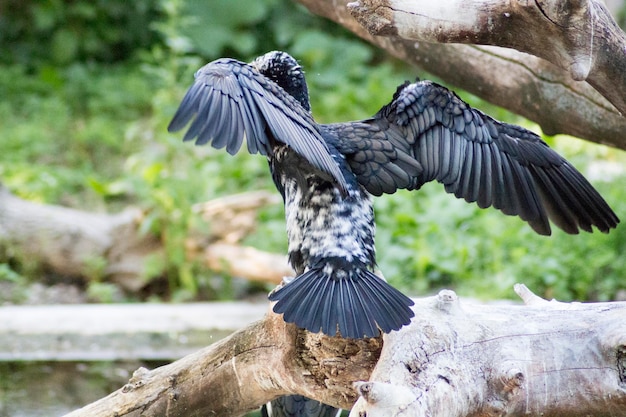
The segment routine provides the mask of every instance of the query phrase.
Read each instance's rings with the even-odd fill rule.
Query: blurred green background
[[[166,127],[193,78],[193,72],[205,63],[226,55],[247,61],[274,48],[284,50],[295,56],[306,70],[314,116],[322,123],[367,118],[389,101],[396,87],[407,79],[434,77],[391,58],[332,23],[311,15],[303,7],[286,0],[259,0],[252,2],[225,0],[5,0],[0,3],[0,181],[15,195],[30,201],[62,205],[84,210],[114,213],[132,204],[146,211],[141,230],[159,237],[167,249],[166,259],[152,259],[144,291],[128,294],[106,279],[98,266],[86,281],[50,274],[9,246],[0,246],[0,304],[30,302],[35,285],[52,286],[68,282],[78,287],[91,302],[220,300],[253,295],[263,298],[270,287],[244,282],[192,265],[185,258],[185,237],[208,227],[190,210],[193,204],[221,196],[260,189],[274,190],[265,158],[243,154],[231,157],[224,152],[181,143],[181,135],[167,134]],[[428,295],[442,288],[452,288],[461,295],[483,299],[515,298],[511,285],[520,281],[543,297],[565,300],[626,300],[626,228],[623,224],[608,235],[598,233],[570,236],[556,230],[551,238],[537,236],[525,223],[494,210],[481,210],[447,194],[439,184],[429,184],[417,193],[401,192],[376,199],[378,262],[390,282],[412,296]],[[9,363],[0,372],[0,416],[37,416],[59,414],[113,391],[127,380],[130,364],[120,373],[116,364],[27,364]],[[623,171],[609,175],[603,172],[605,165],[626,166],[626,153],[568,137],[544,138],[587,175],[622,219],[626,218],[626,175]],[[244,243],[283,254],[287,247],[282,206],[272,206],[261,211],[259,228]],[[33,396],[33,382],[47,373],[69,376],[63,383],[53,379],[55,387],[86,385],[89,396],[69,399],[45,386]],[[456,89],[466,101],[495,117],[539,131],[534,124]]]
[[[321,122],[343,121],[368,117],[389,101],[397,85],[408,79],[433,77],[391,58],[332,23],[309,14],[304,8],[287,0],[238,1],[167,0],[3,1],[0,25],[0,179],[11,192],[25,199],[95,211],[115,212],[131,204],[147,210],[142,230],[160,237],[168,249],[166,260],[154,261],[146,283],[159,282],[143,294],[124,293],[96,273],[84,286],[91,301],[111,301],[156,299],[177,301],[227,299],[235,295],[232,279],[185,262],[184,239],[192,231],[207,227],[189,210],[192,204],[213,198],[255,189],[274,189],[263,157],[244,154],[231,157],[224,152],[181,143],[181,135],[167,134],[166,127],[198,67],[219,57],[228,56],[247,61],[272,49],[286,50],[299,60],[307,73],[314,117]],[[563,300],[610,300],[626,298],[626,229],[623,225],[608,235],[598,233],[569,236],[557,230],[550,238],[536,236],[524,222],[492,210],[481,210],[447,194],[439,184],[430,184],[417,193],[401,192],[376,199],[378,257],[380,269],[395,286],[416,297],[445,287],[455,289],[459,294],[483,299],[514,298],[512,284],[521,281],[541,296]],[[545,139],[586,173],[621,218],[626,218],[626,178],[623,172],[609,176],[601,174],[604,163],[625,164],[624,152],[565,137]],[[17,289],[6,302],[18,302],[31,283],[43,280],[40,268],[5,246],[0,252],[0,281],[10,282]],[[245,243],[270,251],[286,252],[286,239],[282,206],[263,209],[259,228]],[[533,124],[456,89],[463,98],[492,116],[539,131]],[[246,292],[265,292],[269,288],[251,285]],[[64,278],[46,276],[47,284]]]

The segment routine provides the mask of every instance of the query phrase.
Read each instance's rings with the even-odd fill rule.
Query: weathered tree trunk
[[[171,364],[151,371],[140,369],[124,387],[105,398],[71,413],[65,417],[136,416],[238,416],[277,396],[293,392],[345,408],[351,407],[357,397],[352,385],[361,396],[350,416],[453,416],[600,415],[626,416],[626,302],[588,304],[547,302],[533,295],[522,285],[517,290],[528,305],[476,305],[461,303],[453,292],[445,290],[437,296],[416,300],[416,317],[410,325],[383,337],[363,340],[332,338],[296,329],[271,312],[262,320],[216,344]]]
[[[430,308],[421,308],[408,330],[385,336],[385,344],[378,364],[367,383],[357,383],[356,387],[362,396],[353,409],[351,416],[499,416],[519,416],[532,415],[551,416],[626,415],[626,303],[571,304],[545,301],[535,296],[524,286],[517,285],[516,290],[527,306],[485,306],[461,304],[453,292],[443,290],[436,299],[429,299]]]
[[[89,276],[95,274],[94,265],[101,259],[107,259],[105,274],[120,282],[132,287],[143,271],[143,259],[149,254],[159,254],[162,250],[160,243],[154,236],[148,235],[142,236],[137,232],[142,215],[139,209],[130,209],[115,215],[87,212],[58,206],[39,204],[23,200],[13,195],[5,188],[0,185],[0,243],[19,258],[37,262],[63,275],[72,276]]]
[[[382,339],[347,340],[308,333],[285,323],[281,317],[270,312],[264,320],[256,322],[226,339],[171,364],[149,371],[142,368],[136,371],[128,384],[106,397],[71,413],[66,417],[155,416],[236,416],[255,409],[270,399],[291,392],[296,392],[328,402],[349,406],[357,399],[356,393],[351,386],[352,381],[367,379],[380,353]]]
[[[62,275],[87,278],[99,274],[131,291],[136,291],[145,285],[145,271],[147,259],[164,256],[162,243],[156,236],[141,233],[139,228],[144,214],[138,209],[128,209],[118,214],[94,213],[58,206],[39,204],[23,200],[13,195],[0,185],[0,244],[21,259],[33,260]],[[256,222],[255,211],[258,207],[277,202],[272,193],[256,192],[218,199],[197,206],[196,211],[202,214],[208,222],[215,222],[215,227],[211,236],[199,239],[189,238],[187,245],[187,253],[191,260],[199,261],[216,271],[254,280],[278,283],[285,277],[293,274],[285,256],[240,246],[235,243],[253,228]],[[105,265],[104,271],[94,271],[94,265]]]
[[[393,55],[434,74],[446,81],[538,123],[547,134],[563,133],[625,149],[626,113],[626,38],[603,5],[595,0],[576,2],[547,2],[459,1],[451,0],[438,1],[368,0],[348,4],[327,0],[297,0],[314,13],[333,20]],[[540,58],[516,50],[490,46],[432,43],[434,42],[480,43],[510,47],[535,54]]]

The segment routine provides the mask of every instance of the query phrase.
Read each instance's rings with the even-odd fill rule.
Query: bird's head
[[[293,97],[308,111],[310,111],[310,106],[307,86],[303,70],[294,58],[285,52],[279,51],[271,51],[255,59],[251,64],[255,68],[266,77],[277,84]]]

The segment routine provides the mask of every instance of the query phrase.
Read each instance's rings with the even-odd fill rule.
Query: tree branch
[[[516,416],[535,415],[550,416],[565,415],[572,416],[605,415],[626,416],[626,303],[603,303],[589,304],[548,302],[535,296],[524,286],[517,285],[516,290],[531,305],[523,306],[485,306],[461,304],[453,292],[444,290],[436,297],[425,300],[409,327],[385,337],[385,344],[379,362],[368,381],[354,384],[361,396],[352,411],[351,416],[467,416]]]
[[[626,302],[585,304],[546,302],[520,285],[516,289],[530,306],[461,304],[452,291],[444,290],[436,296],[417,300],[414,309],[416,317],[411,324],[380,339],[351,339],[333,338],[296,329],[270,311],[266,317],[224,340],[171,364],[151,371],[140,369],[123,388],[100,400],[70,414],[65,417],[160,416],[240,415],[279,395],[299,394],[348,409],[356,399],[352,383],[361,397],[354,406],[351,416],[418,416],[439,415],[454,416],[599,415],[626,416]]]
[[[489,37],[503,45],[526,44],[530,31],[542,22],[548,22],[542,32],[531,35],[546,49],[553,44],[545,42],[559,26],[549,21],[539,10],[527,10],[515,2],[515,9],[496,9],[511,3],[494,1],[466,2],[457,9],[447,3],[425,1],[430,7],[423,6],[422,1],[411,2],[398,0],[382,1],[362,1],[348,6],[329,0],[297,0],[314,13],[328,18],[344,26],[366,40],[384,49],[397,58],[418,66],[448,82],[538,123],[547,134],[565,133],[592,141],[626,149],[626,120],[615,108],[611,102],[624,113],[626,109],[626,60],[624,36],[603,6],[594,2],[587,13],[594,25],[592,64],[586,82],[575,82],[567,72],[573,67],[580,73],[585,61],[579,53],[570,64],[557,63],[569,70],[565,71],[543,59],[510,49],[488,46],[431,43],[423,40],[406,39],[405,36],[437,42],[444,41],[466,42],[485,41]],[[475,27],[466,22],[466,12],[471,6],[482,13]],[[435,13],[440,9],[446,12],[446,18],[428,15],[429,10]],[[414,4],[424,7],[408,12],[400,11]],[[532,17],[537,17],[541,22],[523,24]],[[372,34],[362,26],[353,14],[370,29]],[[578,29],[569,29],[569,37],[574,36]],[[500,26],[488,26],[489,21],[496,21]],[[494,9],[500,11],[501,15],[493,16]],[[393,5],[386,7],[373,7],[380,4]],[[418,20],[419,26],[407,16]],[[598,45],[605,45],[607,49],[602,50]],[[556,53],[564,53],[559,46]],[[543,11],[551,13],[546,6]],[[375,37],[372,33],[385,35]]]
[[[264,320],[256,322],[226,339],[171,364],[149,371],[143,368],[137,369],[128,384],[106,397],[71,413],[67,417],[177,416],[236,416],[255,409],[273,398],[290,393],[296,393],[321,400],[337,406],[349,408],[357,398],[350,384],[354,380],[367,379],[380,353],[382,339],[349,340],[308,333],[284,322],[281,317],[270,312]]]
[[[373,36],[396,36],[405,39],[439,43],[460,43],[501,46],[528,53],[542,58],[567,71],[574,80],[581,81],[588,80],[592,85],[599,84],[619,109],[626,110],[626,97],[615,95],[616,84],[626,82],[621,75],[626,72],[626,56],[623,52],[626,45],[626,37],[603,4],[595,0],[579,0],[566,2],[550,0],[532,2],[524,1],[478,0],[447,0],[443,4],[425,0],[360,0],[347,5],[352,14]],[[610,87],[603,82],[613,79]],[[609,61],[606,56],[614,59]],[[609,80],[603,74],[609,75]]]

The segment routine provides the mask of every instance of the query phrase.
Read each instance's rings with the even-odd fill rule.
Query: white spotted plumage
[[[388,332],[409,323],[413,313],[409,307],[413,302],[375,274],[374,217],[371,195],[357,181],[344,158],[333,147],[328,147],[345,178],[346,187],[342,189],[336,186],[331,179],[298,156],[287,145],[277,148],[270,160],[273,177],[284,198],[290,262],[298,276],[270,294],[270,300],[275,301],[274,311],[284,315],[285,320],[314,332],[321,331],[330,335],[340,334],[345,337],[356,338],[377,336],[380,330]]]
[[[285,178],[285,212],[290,254],[298,252],[302,255],[302,264],[293,265],[298,272],[304,272],[310,260],[333,257],[343,258],[348,262],[358,261],[362,265],[373,268],[375,256],[374,239],[375,228],[371,197],[359,187],[349,188],[347,196],[343,196],[338,189],[321,186],[314,180],[307,190],[300,189],[296,181]]]

